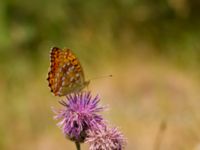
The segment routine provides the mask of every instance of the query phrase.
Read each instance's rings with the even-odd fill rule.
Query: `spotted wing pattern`
[[[89,84],[89,82],[87,81],[85,81],[83,70],[78,59],[76,57],[71,51],[70,49],[63,49],[63,50],[56,47],[53,47],[50,54],[50,72],[49,70],[47,81],[48,79],[50,90],[51,88],[51,92],[53,92],[55,96],[64,96],[71,93],[81,91],[85,86]]]

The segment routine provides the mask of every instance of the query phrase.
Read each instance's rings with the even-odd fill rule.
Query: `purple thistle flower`
[[[122,150],[124,148],[126,141],[124,137],[120,131],[119,132],[117,128],[114,128],[104,127],[94,130],[88,130],[88,135],[86,139],[86,143],[89,143],[90,147],[88,148],[91,150]]]
[[[71,140],[78,142],[84,142],[84,141],[87,136],[86,131],[90,129],[94,130],[100,126],[105,126],[103,119],[98,113],[104,110],[104,107],[100,106],[97,106],[100,100],[98,96],[94,97],[93,99],[90,92],[80,92],[82,93],[71,94],[67,96],[65,100],[60,101],[60,102],[64,107],[63,109],[59,110],[52,110],[55,112],[56,116],[53,118],[62,120],[58,123],[58,125],[62,130],[65,135]]]

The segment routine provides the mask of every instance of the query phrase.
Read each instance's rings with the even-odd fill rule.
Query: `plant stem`
[[[80,143],[79,142],[75,142],[76,148],[77,150],[81,150]]]
[[[159,130],[156,137],[154,146],[154,150],[160,150],[161,148],[162,141],[164,137],[164,133],[166,132],[167,126],[167,121],[166,120],[162,120],[159,127]]]

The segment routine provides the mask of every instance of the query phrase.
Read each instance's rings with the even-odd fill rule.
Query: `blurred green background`
[[[200,61],[200,0],[115,0],[111,1],[105,0],[90,0],[86,1],[76,0],[36,0],[32,1],[22,0],[1,0],[0,5],[0,68],[1,72],[0,85],[0,100],[1,104],[0,119],[0,150],[53,150],[58,149],[62,150],[75,149],[74,144],[64,138],[61,132],[57,127],[50,106],[58,107],[57,98],[50,93],[46,79],[49,66],[49,52],[52,46],[71,48],[80,60],[85,72],[86,79],[111,74],[114,78],[104,78],[91,81],[89,88],[94,95],[99,94],[102,99],[101,104],[110,106],[110,110],[102,114],[113,124],[118,126],[128,140],[127,150],[200,150],[200,96],[199,92],[200,86],[200,73],[199,69]],[[88,145],[84,144],[83,149],[88,149]],[[163,122],[165,127],[161,127]]]

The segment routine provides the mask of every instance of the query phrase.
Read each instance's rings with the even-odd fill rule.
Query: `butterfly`
[[[55,47],[53,47],[50,53],[50,70],[48,73],[48,78],[47,78],[52,94],[53,92],[55,96],[65,96],[71,93],[74,93],[79,92],[85,87],[89,84],[89,81],[85,81],[84,73],[80,63],[77,57],[73,54],[71,50],[66,48],[62,49]]]

